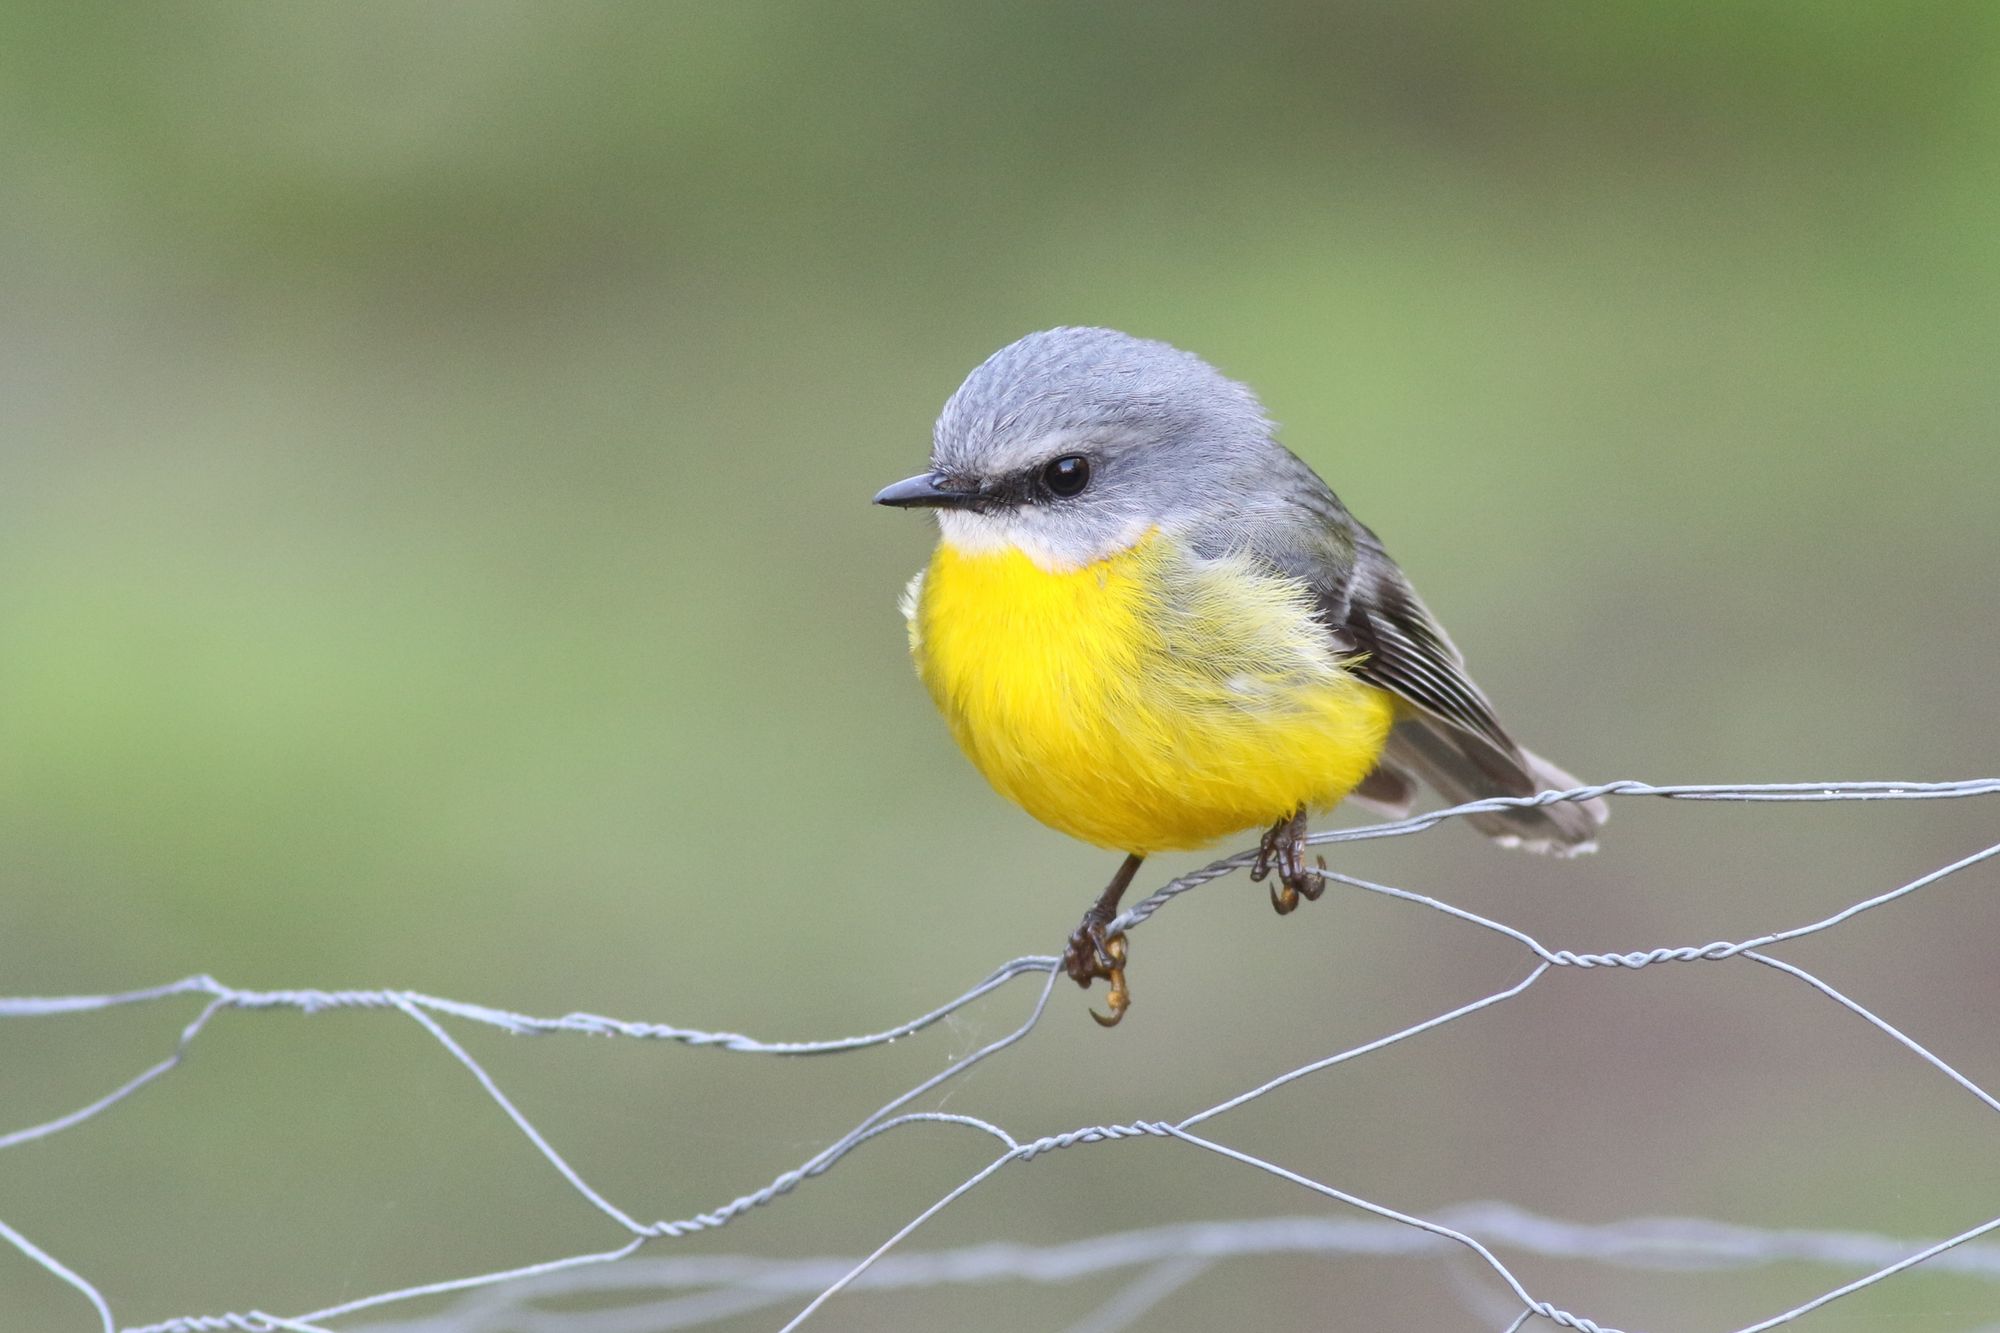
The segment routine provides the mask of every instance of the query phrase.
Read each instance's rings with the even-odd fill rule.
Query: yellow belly
[[[1299,808],[1322,809],[1344,797],[1372,769],[1394,715],[1393,699],[1347,673],[1315,619],[1307,590],[1242,558],[1199,561],[1156,534],[1124,553],[1072,573],[1048,574],[1015,549],[973,554],[941,544],[910,598],[911,639],[918,670],[965,752],[996,789],[1059,831],[1109,849],[1140,853],[1196,848],[1228,834],[1274,822]]]

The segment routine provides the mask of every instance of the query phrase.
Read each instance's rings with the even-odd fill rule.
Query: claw
[[[1317,901],[1325,890],[1326,882],[1322,876],[1310,873],[1300,866],[1292,886],[1309,901]],[[1317,869],[1323,873],[1327,869],[1325,857],[1315,857]]]
[[[1093,1019],[1102,1027],[1110,1028],[1117,1025],[1130,1005],[1130,994],[1126,985],[1123,965],[1127,955],[1125,935],[1121,932],[1108,938],[1099,948],[1100,958],[1109,961],[1105,971],[1109,984],[1106,1000],[1110,1012],[1108,1016],[1093,1009],[1089,1011]]]
[[[1304,811],[1300,811],[1276,824],[1264,835],[1250,869],[1250,880],[1261,881],[1275,870],[1277,882],[1269,891],[1273,908],[1279,915],[1290,914],[1302,900],[1315,901],[1322,895],[1326,882],[1306,866],[1307,831]],[[1325,870],[1325,859],[1316,857],[1319,870]]]
[[[1107,999],[1109,1016],[1092,1011],[1092,1015],[1101,1026],[1116,1026],[1130,1005],[1130,993],[1125,980],[1125,965],[1128,955],[1127,939],[1123,932],[1104,936],[1102,922],[1087,922],[1071,939],[1070,948],[1064,959],[1064,970],[1078,985],[1087,989],[1097,978],[1105,978],[1109,984]]]
[[[1107,1005],[1110,1011],[1108,1016],[1091,1009],[1091,1016],[1102,1027],[1112,1027],[1119,1023],[1130,1004],[1130,996],[1125,979],[1124,966],[1127,956],[1126,936],[1122,932],[1094,942],[1098,969],[1094,975],[1105,977],[1108,981]],[[1088,985],[1090,979],[1083,979],[1081,984]]]

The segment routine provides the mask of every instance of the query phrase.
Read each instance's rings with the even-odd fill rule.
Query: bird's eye
[[[1042,470],[1040,477],[1042,486],[1052,495],[1062,498],[1075,497],[1086,488],[1090,479],[1090,467],[1087,459],[1080,455],[1065,455],[1050,462]]]

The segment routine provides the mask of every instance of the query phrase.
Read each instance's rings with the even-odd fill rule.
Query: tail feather
[[[1406,785],[1410,775],[1419,778],[1453,805],[1492,796],[1532,796],[1543,791],[1570,789],[1584,784],[1554,764],[1518,747],[1501,748],[1485,738],[1459,729],[1438,727],[1422,716],[1402,719],[1392,731],[1378,768],[1394,773]],[[1476,830],[1506,845],[1562,857],[1594,851],[1596,831],[1610,815],[1604,800],[1595,799],[1480,813],[1465,817]],[[1393,778],[1382,785],[1393,787]]]
[[[1384,760],[1368,773],[1347,799],[1352,802],[1371,809],[1389,819],[1400,819],[1409,815],[1418,794],[1417,778]]]

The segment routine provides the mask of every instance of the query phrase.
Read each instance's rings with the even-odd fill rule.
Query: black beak
[[[926,473],[897,482],[880,491],[874,498],[874,503],[894,507],[967,507],[978,500],[978,488],[959,485],[935,473]]]

